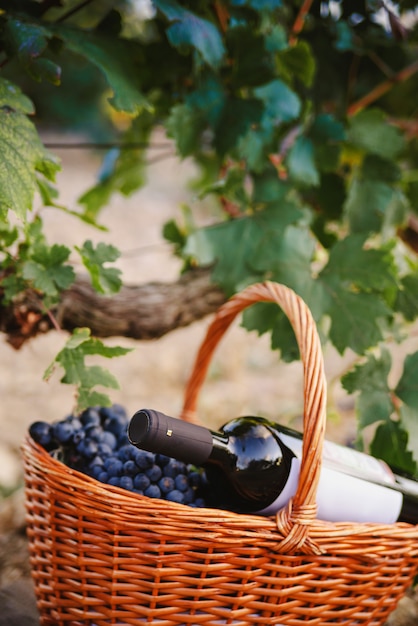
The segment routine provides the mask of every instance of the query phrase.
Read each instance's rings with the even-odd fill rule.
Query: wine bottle
[[[131,443],[139,448],[173,457],[180,461],[204,467],[209,485],[205,498],[209,505],[238,512],[271,515],[284,507],[296,491],[299,477],[302,447],[302,434],[260,417],[247,416],[231,420],[217,432],[166,415],[155,410],[143,409],[134,414],[129,423],[128,436]],[[325,440],[323,450],[321,474],[317,491],[318,519],[332,521],[390,523],[402,521],[414,524],[418,523],[418,481],[395,476],[386,463],[366,454]]]

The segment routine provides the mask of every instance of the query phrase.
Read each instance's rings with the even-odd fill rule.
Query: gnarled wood
[[[183,274],[176,283],[152,282],[140,285],[123,286],[119,292],[112,296],[103,296],[94,291],[87,277],[79,276],[71,287],[63,293],[59,304],[47,315],[43,309],[43,304],[38,294],[32,291],[25,292],[18,301],[8,306],[0,305],[0,331],[6,334],[9,342],[16,348],[35,335],[50,331],[57,321],[60,328],[71,331],[76,327],[89,327],[93,335],[97,337],[124,336],[138,340],[146,340],[158,338],[177,328],[186,326],[215,311],[225,300],[225,294],[210,281],[210,271],[206,269],[196,269]]]

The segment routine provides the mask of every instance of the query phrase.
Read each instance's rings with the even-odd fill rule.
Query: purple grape
[[[118,477],[122,475],[123,467],[123,466],[122,462],[118,459],[114,457],[110,457],[104,461],[104,465],[109,476],[110,477]]]
[[[175,502],[181,504],[185,503],[184,502],[184,493],[176,489],[175,489],[166,494],[166,499],[169,501]]]
[[[187,477],[183,474],[178,474],[175,478],[174,480],[176,489],[182,492],[186,492],[189,487],[189,483]]]
[[[88,408],[81,413],[80,418],[81,423],[85,426],[89,425],[94,426],[101,426],[101,421],[100,416],[97,410],[93,408]]]
[[[123,473],[128,476],[135,476],[138,472],[138,468],[134,461],[130,460],[127,460],[123,465]]]
[[[144,491],[144,495],[150,498],[159,498],[161,497],[161,493],[160,489],[158,485],[152,484],[145,490]]]
[[[175,486],[174,480],[170,477],[162,477],[158,483],[158,485],[160,488],[162,494],[166,494],[173,490]]]
[[[98,476],[97,478],[100,482],[105,483],[107,483],[109,478],[108,474],[106,471],[102,471]]]
[[[133,459],[139,468],[143,470],[150,469],[148,468],[152,467],[155,461],[155,455],[150,452],[142,450],[136,450],[140,454],[135,454]]]
[[[162,468],[155,464],[152,467],[145,470],[145,474],[148,476],[151,481],[152,482],[157,483],[160,479],[161,478],[163,473]]]
[[[52,431],[52,435],[55,440],[60,444],[65,444],[69,442],[72,438],[74,434],[74,430],[72,424],[66,421],[62,421],[53,425]]]
[[[165,466],[163,470],[164,475],[174,478],[179,474],[184,474],[187,470],[185,464],[174,459],[170,459],[168,463]]]
[[[99,437],[99,443],[104,444],[106,444],[111,450],[115,450],[117,446],[117,439],[113,433],[111,432],[105,431],[101,431],[101,433]]]
[[[122,475],[120,478],[120,487],[132,491],[134,487],[132,477],[126,475]]]
[[[51,446],[56,447],[53,440],[52,431],[52,426],[44,421],[37,421],[32,423],[29,429],[29,433],[33,440],[38,443],[43,447],[48,450],[52,449]]]
[[[146,475],[141,473],[136,475],[133,482],[135,488],[144,492],[150,485],[150,480]]]
[[[204,506],[204,502],[200,497],[199,490],[205,483],[205,475],[194,468],[162,454],[155,454],[136,448],[129,443],[127,436],[127,416],[125,410],[119,404],[112,407],[92,407],[85,410],[78,416],[70,415],[52,424],[42,421],[34,422],[28,430],[33,439],[42,446],[55,458],[103,483],[120,487],[151,498],[162,498],[183,504],[194,506]]]

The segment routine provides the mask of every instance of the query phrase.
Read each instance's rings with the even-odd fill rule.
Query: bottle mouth
[[[151,422],[150,417],[145,410],[140,410],[135,413],[132,417],[128,426],[128,436],[129,440],[132,444],[137,445],[143,442],[149,432],[150,424]]]

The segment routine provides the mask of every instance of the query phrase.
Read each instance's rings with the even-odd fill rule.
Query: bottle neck
[[[174,456],[180,461],[197,465],[204,465],[213,454],[217,459],[226,449],[227,439],[218,433],[212,433],[209,429],[168,416],[158,411],[146,409],[142,409],[134,414],[128,426],[128,436],[131,443],[139,448],[169,456]]]

